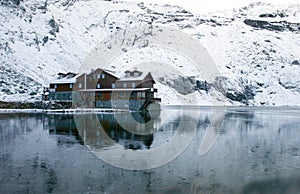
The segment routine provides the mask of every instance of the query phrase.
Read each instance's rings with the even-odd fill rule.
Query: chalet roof
[[[142,72],[135,69],[136,70],[130,71],[131,70],[127,70],[123,73],[134,73],[135,72],[142,73]]]
[[[84,72],[79,74],[74,77],[76,81],[79,77],[85,76],[83,75],[90,76],[94,74],[94,73],[100,70],[100,71],[105,72],[110,75],[116,78],[117,79],[119,78],[115,75],[113,74],[116,72],[112,71],[99,68],[96,68],[98,69],[91,71],[93,72],[88,73]]]
[[[131,72],[133,73],[137,72],[138,73],[143,73],[141,71],[135,70]]]
[[[66,73],[64,73],[60,72],[56,75],[64,77],[67,76],[72,76],[73,77],[77,75],[77,73],[70,72]]]
[[[73,78],[67,79],[69,78],[60,78],[62,79],[57,79],[50,81],[50,84],[60,84],[75,83],[76,81],[77,80]]]
[[[96,72],[96,71],[100,71],[105,72],[108,74],[112,75],[113,77],[118,78],[115,74],[115,72],[110,70],[99,68],[96,69],[91,71],[92,72],[87,73],[87,75],[90,75]]]
[[[144,73],[146,72],[140,72],[141,73],[140,75],[136,77],[132,76],[128,77],[123,77],[118,80],[118,82],[129,81],[143,81],[150,73],[151,78],[153,79],[151,74],[150,72]],[[138,72],[140,71],[136,71]]]
[[[99,71],[103,71],[118,79],[118,82],[131,81],[137,81],[137,82],[145,80],[148,75],[150,79],[150,80],[154,80],[150,72],[147,73],[136,70],[132,71],[133,72],[126,70],[125,72],[131,72],[131,73],[136,72],[140,73],[140,75],[135,77],[135,76],[126,77],[126,75],[125,75],[119,79],[118,78],[114,73],[113,71],[107,70],[101,68],[97,68],[97,69],[90,73],[89,74],[85,73],[78,74],[70,72],[66,73],[59,73],[60,78],[56,78],[50,81],[49,83],[52,84],[61,84],[76,83],[76,81],[77,79],[85,74],[90,75],[95,72],[101,70]]]
[[[77,74],[77,75],[74,73],[70,73],[72,74],[67,73],[67,76],[62,78],[57,78],[51,81],[50,80],[50,84],[63,84],[74,83],[76,82],[76,78],[80,76],[82,74]]]
[[[103,71],[104,71],[109,74],[115,77],[115,78],[119,78],[118,77],[115,73],[115,71],[111,71],[111,70],[104,69]]]
[[[68,76],[73,76],[73,77],[77,75],[78,73],[69,72],[65,75]]]

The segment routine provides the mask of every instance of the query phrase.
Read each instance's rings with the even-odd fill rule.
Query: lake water
[[[160,112],[140,113],[116,113],[64,115],[60,114],[0,114],[0,193],[155,193],[292,193],[300,193],[300,109],[294,108],[226,108],[192,107],[187,108],[169,107]]]

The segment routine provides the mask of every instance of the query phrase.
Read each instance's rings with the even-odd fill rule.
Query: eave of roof
[[[119,82],[126,81],[143,81],[145,79],[148,74],[149,73],[143,73],[139,76],[137,77],[131,77],[133,76],[129,77],[123,77],[118,80]]]
[[[76,81],[75,77],[71,78],[63,78],[54,80],[49,83],[52,84],[66,84],[71,83],[69,84],[73,83],[72,84],[76,83]]]

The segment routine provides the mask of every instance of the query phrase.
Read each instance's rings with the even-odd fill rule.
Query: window
[[[55,84],[54,86],[55,90],[57,88],[57,84]]]
[[[97,89],[101,88],[101,86],[99,82],[96,87],[97,87]]]
[[[135,88],[136,87],[136,83],[132,83],[132,88]]]
[[[119,97],[123,97],[123,92],[119,92]]]
[[[71,90],[73,88],[73,84],[71,82],[70,87]]]
[[[106,78],[105,77],[105,74],[103,72],[102,74],[102,79]]]
[[[127,83],[123,83],[123,88],[127,88]]]
[[[124,104],[125,107],[128,107],[129,106],[129,102],[127,101],[125,101]]]
[[[102,74],[97,74],[97,79],[100,79],[101,75]]]
[[[115,86],[115,83],[112,83],[112,87],[114,90]]]
[[[82,83],[79,83],[78,87],[81,88],[82,88]]]

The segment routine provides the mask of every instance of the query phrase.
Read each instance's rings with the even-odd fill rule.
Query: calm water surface
[[[231,108],[227,110],[195,107],[182,109],[176,108],[166,108],[162,112],[140,113],[119,113],[62,115],[56,114],[0,114],[0,193],[292,193],[300,193],[300,110],[295,108],[286,109],[272,108],[268,109],[250,108]],[[144,161],[137,153],[154,153],[153,157]],[[137,158],[129,158],[122,154],[116,155],[116,149],[133,154]],[[110,157],[109,162],[100,159],[103,152]],[[169,145],[171,150],[155,154]],[[150,168],[153,163],[158,164],[154,168]],[[172,157],[172,150],[178,154]]]

